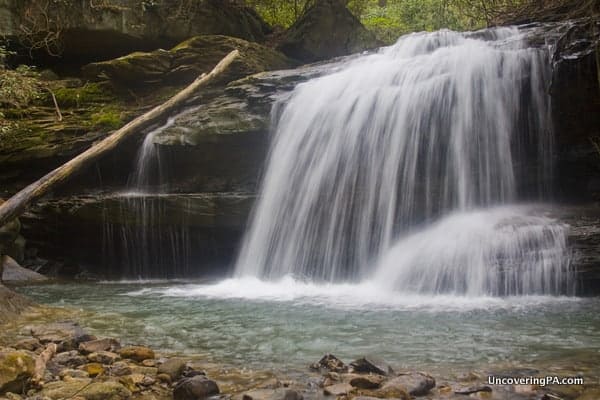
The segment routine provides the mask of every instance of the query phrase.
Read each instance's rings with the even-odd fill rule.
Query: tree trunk
[[[210,73],[201,75],[194,82],[167,101],[130,122],[87,150],[20,191],[0,206],[0,227],[12,219],[18,217],[30,204],[61,184],[65,182],[75,174],[83,170],[108,153],[116,148],[127,139],[149,127],[165,120],[175,111],[183,107],[188,99],[200,88],[212,81],[225,70],[239,54],[238,50],[234,50],[219,62]]]

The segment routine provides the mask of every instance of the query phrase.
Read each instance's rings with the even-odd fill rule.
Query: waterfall
[[[163,125],[150,130],[146,135],[136,157],[134,170],[130,177],[127,191],[106,199],[105,209],[117,208],[119,224],[105,223],[103,237],[106,269],[121,278],[170,278],[188,276],[191,270],[191,242],[189,230],[183,221],[174,221],[166,216],[170,206],[168,202],[168,195],[159,188],[164,182],[159,155],[154,142],[156,136],[173,125],[175,121],[174,116]]]
[[[274,138],[261,191],[236,267],[236,276],[253,276],[271,280],[288,276],[320,282],[353,282],[371,280],[395,290],[422,293],[454,293],[471,295],[560,294],[569,286],[569,262],[565,226],[513,204],[522,199],[544,199],[552,172],[552,135],[547,94],[549,57],[547,49],[528,48],[525,33],[516,28],[502,28],[467,34],[445,31],[413,34],[401,38],[395,45],[334,65],[326,75],[298,85],[284,103],[274,110]]]

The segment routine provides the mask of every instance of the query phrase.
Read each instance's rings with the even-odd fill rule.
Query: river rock
[[[104,351],[108,351],[113,352],[119,350],[120,346],[119,341],[113,338],[102,338],[104,339],[99,339],[80,343],[79,347],[79,351],[84,354],[88,354],[96,352]]]
[[[158,374],[165,374],[169,375],[172,381],[177,380],[183,373],[186,366],[186,360],[181,358],[171,358],[162,363],[158,367]]]
[[[111,375],[117,376],[121,376],[128,375],[132,373],[132,369],[127,362],[119,361],[110,366],[110,371]]]
[[[278,49],[292,58],[308,62],[312,62],[354,53],[377,47],[381,45],[373,33],[369,32],[362,24],[347,8],[344,1],[338,0],[324,0],[316,2],[285,33],[282,41]]]
[[[426,374],[418,372],[412,372],[410,373],[400,375],[392,379],[385,383],[380,391],[388,394],[397,392],[400,393],[407,392],[412,396],[425,396],[431,389],[435,387],[435,379],[432,377]]]
[[[77,323],[70,321],[62,322],[32,326],[30,328],[31,335],[39,340],[43,344],[50,343],[54,343],[58,344],[59,351],[66,351],[78,348],[80,342],[96,339],[94,337],[87,334]]]
[[[132,393],[119,382],[109,381],[104,382],[95,382],[86,387],[80,394],[82,396],[87,400],[115,400],[126,399],[132,396]]]
[[[89,378],[89,374],[85,371],[76,369],[64,369],[60,371],[59,371],[58,375],[62,380],[69,378],[73,379],[74,378],[80,379],[85,378]]]
[[[384,376],[387,375],[387,372],[377,366],[372,362],[363,357],[354,361],[350,363],[351,371],[357,373],[369,373],[376,374]]]
[[[12,392],[20,392],[28,379],[32,377],[35,369],[35,359],[33,354],[25,351],[17,350],[2,350],[0,353],[0,393],[11,391]]]
[[[117,354],[112,352],[106,351],[100,351],[92,353],[91,352],[88,356],[87,354],[87,359],[92,362],[103,364],[112,364],[120,358],[121,357]]]
[[[17,350],[21,350],[34,351],[41,347],[41,343],[37,339],[33,338],[26,338],[18,341],[14,346]]]
[[[368,375],[361,375],[345,377],[347,379],[349,378],[350,385],[356,388],[363,389],[376,389],[380,387],[385,378],[380,375],[376,375],[370,374]]]
[[[79,368],[87,373],[91,377],[95,377],[105,372],[105,369],[103,365],[99,363],[90,363],[83,365]]]
[[[118,352],[121,357],[125,359],[130,359],[135,361],[140,362],[146,359],[155,359],[155,354],[153,350],[147,347],[143,346],[128,346],[119,350]]]
[[[460,388],[455,390],[454,392],[455,394],[464,395],[468,395],[480,392],[492,392],[492,388],[491,387],[482,385],[483,386],[475,386],[464,388]]]
[[[220,392],[218,385],[213,381],[201,375],[200,375],[189,378],[185,378],[176,383],[173,393],[174,400],[200,400],[219,394]]]
[[[354,389],[351,384],[345,383],[338,383],[340,384],[329,385],[331,386],[326,386],[323,391],[324,394],[327,395],[339,396],[346,395],[352,392]]]
[[[333,372],[339,373],[343,373],[348,371],[348,367],[338,358],[332,354],[327,354],[321,358],[317,363],[312,364],[310,368],[314,370],[321,371],[323,370]]]
[[[91,383],[91,379],[87,378],[75,378],[67,380],[50,382],[46,383],[43,388],[38,394],[40,396],[44,396],[54,400],[63,399],[69,399],[76,394],[81,394],[81,390]]]
[[[79,354],[75,349],[71,351],[63,352],[57,354],[53,357],[52,361],[58,364],[72,368],[77,367],[83,365],[87,363],[87,359]]]

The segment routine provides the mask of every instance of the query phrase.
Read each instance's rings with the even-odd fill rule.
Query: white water
[[[566,227],[551,219],[532,215],[528,208],[509,206],[519,200],[520,166],[526,161],[537,166],[536,184],[529,190],[541,198],[551,172],[552,136],[546,87],[548,55],[544,50],[527,48],[519,30],[502,28],[475,35],[444,31],[403,36],[395,45],[337,66],[330,74],[298,85],[281,109],[274,112],[277,117],[274,141],[258,204],[237,263],[236,277],[279,281],[289,276],[305,281],[337,283],[362,282],[360,287],[375,296],[397,292],[407,295],[446,295],[489,296],[569,293],[570,285]],[[260,292],[265,288],[255,281],[248,290]],[[283,290],[294,291],[289,284]]]

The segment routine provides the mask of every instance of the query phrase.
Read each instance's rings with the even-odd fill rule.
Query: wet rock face
[[[108,59],[138,50],[150,50],[162,47],[170,47],[192,36],[204,34],[221,34],[260,42],[271,29],[253,9],[229,1],[213,0],[205,0],[189,2],[172,0],[158,1],[112,0],[107,3],[69,0],[58,3],[50,11],[50,17],[61,21],[61,46],[64,50],[63,57],[79,61]],[[13,37],[20,35],[19,25],[29,26],[31,19],[24,19],[25,15],[41,18],[37,13],[36,2],[32,0],[4,0],[0,5],[0,20],[10,20],[12,23],[0,24],[0,36]]]
[[[556,174],[558,196],[568,201],[587,201],[600,199],[600,64],[600,21],[574,24],[563,34],[558,42],[555,54],[551,92],[552,102],[552,112],[556,136],[557,162]]]
[[[283,41],[278,48],[284,53],[292,58],[308,62],[312,62],[355,53],[381,46],[381,44],[346,7],[343,1],[337,0],[325,0],[316,2],[307,12],[286,31]]]

